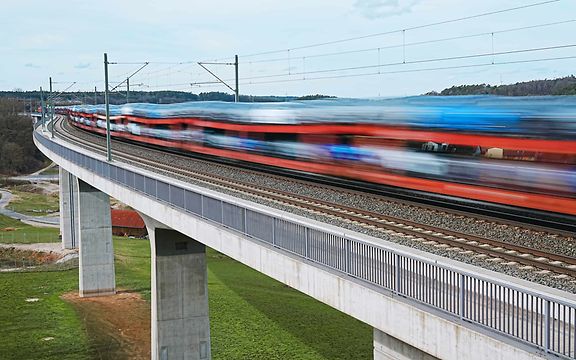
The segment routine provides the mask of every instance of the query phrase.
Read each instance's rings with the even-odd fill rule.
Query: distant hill
[[[565,77],[554,79],[535,80],[505,85],[492,85],[488,84],[468,85],[453,86],[443,90],[439,93],[434,91],[424,95],[438,95],[442,96],[457,95],[482,95],[487,94],[491,95],[514,96],[529,96],[552,95],[576,95],[576,77],[573,75]]]

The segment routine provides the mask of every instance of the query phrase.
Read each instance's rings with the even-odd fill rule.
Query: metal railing
[[[35,132],[36,140],[51,151],[71,162],[100,176],[185,212],[218,224],[306,259],[452,315],[466,321],[477,324],[565,358],[576,359],[576,304],[568,302],[439,264],[389,248],[327,231],[293,221],[249,209],[169,183],[141,173],[134,172],[75,151],[51,141]]]

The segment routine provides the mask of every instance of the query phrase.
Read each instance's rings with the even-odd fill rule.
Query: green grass
[[[208,250],[209,299],[213,359],[368,359],[372,357],[372,328],[350,317],[212,250]],[[77,270],[48,273],[0,273],[0,325],[3,335],[0,339],[0,359],[23,359],[58,358],[71,359],[91,357],[90,344],[78,316],[70,306],[58,298],[60,294],[77,289]],[[114,244],[117,288],[139,291],[145,299],[150,300],[150,246],[148,241],[115,237]],[[37,297],[41,299],[38,303],[27,303],[23,300],[29,297]],[[46,342],[40,339],[53,335],[54,340]]]
[[[78,282],[78,270],[55,272],[0,273],[0,338],[0,359],[90,359],[90,347],[80,319],[72,306],[60,299],[59,295],[76,289]],[[30,298],[39,298],[38,302],[25,302]],[[42,340],[53,336],[54,340]]]
[[[212,251],[208,251],[210,311],[212,338],[212,349],[214,358],[223,359],[372,359],[372,328],[338,311],[280,283],[229,258]]]
[[[59,168],[58,166],[54,166],[46,170],[41,172],[40,175],[58,175],[59,173]]]
[[[372,357],[372,328],[229,258],[209,249],[207,253],[212,352],[214,359],[368,359]],[[78,273],[76,269],[71,271],[16,273],[0,273],[0,359],[88,359],[96,357],[91,340],[79,315],[72,306],[58,297],[64,293],[78,290]],[[150,301],[150,245],[148,241],[115,237],[114,241],[117,288],[138,291],[146,300]],[[58,242],[59,230],[54,228],[36,228],[0,215],[0,243]],[[10,204],[16,211],[37,214],[30,209],[58,209],[58,198],[15,190],[21,200]],[[35,297],[41,300],[29,303],[24,300]],[[55,337],[49,341],[41,340],[47,337]],[[12,231],[1,231],[7,228],[16,229]]]
[[[0,214],[0,243],[34,243],[55,242],[59,242],[59,228],[38,227],[34,227]],[[6,231],[6,229],[15,229],[12,231]]]
[[[213,359],[372,359],[372,328],[342,313],[208,248],[209,303],[210,311],[212,351]],[[150,300],[150,246],[148,241],[134,239],[116,238],[114,243],[116,259],[116,275],[118,287],[140,291],[146,299]]]
[[[59,207],[59,200],[58,195],[49,195],[17,190],[19,187],[15,187],[9,190],[15,196],[6,208],[8,208],[19,213],[35,216],[41,216],[58,211]]]
[[[123,238],[114,236],[115,269],[117,288],[135,290],[141,293],[144,299],[149,301],[151,296],[150,289],[151,285],[150,280],[150,244],[147,240]]]

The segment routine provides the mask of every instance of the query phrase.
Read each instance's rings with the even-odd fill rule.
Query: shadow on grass
[[[303,342],[321,356],[327,359],[371,359],[373,354],[372,333],[371,327],[355,319],[312,298],[228,258],[224,258],[220,254],[210,256],[209,262],[210,269],[220,282],[277,325]]]

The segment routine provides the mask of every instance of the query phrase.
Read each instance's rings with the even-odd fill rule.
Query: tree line
[[[425,95],[447,96],[452,95],[490,95],[513,96],[533,96],[556,95],[576,95],[576,77],[572,75],[570,76],[553,79],[535,80],[505,85],[493,85],[487,84],[465,85],[455,86],[445,89],[440,92],[430,92]]]
[[[129,102],[134,103],[148,103],[165,104],[198,101],[217,101],[234,102],[234,94],[222,92],[203,92],[196,94],[188,92],[178,91],[131,91],[128,95]],[[84,104],[103,104],[105,101],[104,92],[89,92],[80,91],[76,92],[66,92],[59,94],[55,101],[57,105]],[[41,95],[40,91],[28,91],[16,90],[14,91],[0,91],[0,98],[18,99],[28,112],[30,108],[37,109],[40,105]],[[291,101],[299,98],[292,96],[263,96],[241,95],[239,99],[242,102],[278,102]],[[116,91],[109,94],[109,100],[110,104],[120,105],[127,103],[127,95],[125,91]],[[329,97],[322,95],[309,95],[310,98],[325,97]],[[46,99],[48,94],[44,92],[44,98]]]
[[[31,117],[18,115],[25,110],[22,102],[11,99],[0,99],[0,174],[7,175],[15,175],[33,172],[45,164],[47,160],[41,152],[35,146],[32,139],[32,133],[33,127]]]

